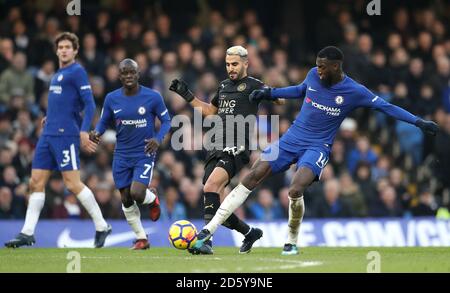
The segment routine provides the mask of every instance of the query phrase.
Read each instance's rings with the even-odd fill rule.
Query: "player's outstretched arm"
[[[404,121],[414,125],[421,129],[425,133],[432,135],[436,135],[439,129],[438,125],[432,121],[428,121],[414,115],[402,108],[392,104],[377,96],[372,93],[367,89],[363,87],[363,97],[361,100],[361,106],[373,108],[378,110],[398,120]]]
[[[274,101],[281,98],[288,99],[299,99],[304,97],[306,90],[306,83],[301,84],[296,86],[292,86],[281,88],[273,88],[267,87],[258,90],[254,90],[249,96],[249,100],[254,102],[264,100]]]
[[[169,88],[169,90],[170,90],[178,94],[195,108],[201,108],[203,116],[211,115],[217,113],[218,108],[211,104],[207,103],[204,102],[195,97],[193,93],[189,88],[186,82],[180,79],[174,79],[171,84]]]

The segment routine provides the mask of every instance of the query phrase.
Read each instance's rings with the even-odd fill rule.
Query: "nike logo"
[[[69,162],[65,163],[60,164],[60,167],[63,168],[69,164]]]
[[[376,97],[372,99],[372,102],[375,102],[378,98],[378,96],[374,96]]]
[[[114,114],[116,114],[122,111],[122,109],[117,109],[119,110],[113,110]]]
[[[87,239],[80,240],[74,239],[70,236],[71,230],[67,227],[59,236],[57,240],[57,248],[82,248],[84,247],[91,248],[94,246],[94,237]],[[113,246],[120,243],[128,242],[136,238],[135,232],[131,231],[127,232],[112,234],[107,238],[105,242],[105,246]],[[143,230],[148,234],[155,233],[157,229],[151,228],[147,228]]]
[[[308,87],[308,90],[316,92],[317,90],[314,89],[310,87]]]
[[[141,173],[140,178],[142,179],[146,179],[150,177],[148,176],[143,176]]]
[[[221,162],[225,165],[227,162],[223,160],[219,160],[219,162]]]
[[[214,206],[214,204],[210,204],[212,205],[208,205],[204,207],[205,209],[208,208],[213,208]]]

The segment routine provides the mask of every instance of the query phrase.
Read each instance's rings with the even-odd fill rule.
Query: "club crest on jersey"
[[[57,81],[59,81],[59,82],[63,80],[63,74],[61,74],[57,77]]]
[[[237,90],[241,92],[245,90],[246,89],[246,85],[247,84],[243,83],[239,85],[238,84]]]
[[[344,102],[344,98],[341,96],[336,96],[335,99],[336,104],[340,105]]]
[[[139,107],[138,112],[140,115],[144,115],[146,111],[144,107]]]

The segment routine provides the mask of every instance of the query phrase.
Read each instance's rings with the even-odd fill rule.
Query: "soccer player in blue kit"
[[[161,95],[157,92],[138,83],[139,71],[137,63],[131,59],[125,59],[119,63],[119,77],[123,87],[111,92],[106,96],[100,120],[90,136],[93,142],[99,143],[100,137],[113,120],[117,133],[117,139],[113,162],[113,175],[116,187],[121,192],[122,208],[126,218],[137,238],[131,250],[142,250],[150,247],[148,239],[141,222],[141,215],[138,205],[150,205],[150,217],[154,222],[159,218],[160,214],[159,200],[154,192],[148,189],[152,176],[156,152],[164,137],[170,129],[170,116]],[[162,122],[159,132],[155,134],[155,116]]]
[[[359,107],[368,107],[384,112],[392,117],[415,125],[427,134],[436,135],[438,128],[437,124],[431,121],[426,121],[398,107],[387,102],[374,94],[365,87],[344,74],[342,70],[343,54],[337,47],[329,46],[321,50],[317,55],[316,62],[317,67],[311,69],[302,83],[296,86],[281,88],[267,88],[253,91],[249,96],[249,100],[272,100],[277,98],[296,99],[304,98],[302,107],[294,122],[283,136],[264,150],[260,157],[254,164],[249,173],[242,181],[225,199],[213,218],[200,232],[194,249],[199,249],[212,235],[223,221],[237,208],[242,205],[252,190],[270,175],[285,171],[293,164],[297,164],[297,170],[293,177],[289,190],[289,205],[288,236],[282,252],[283,255],[293,255],[298,254],[297,244],[299,228],[304,214],[304,207],[303,194],[306,188],[315,181],[320,179],[321,172],[327,163],[335,135],[342,121],[353,110]]]
[[[44,129],[38,141],[32,165],[31,179],[29,184],[30,192],[25,222],[20,234],[5,244],[6,247],[15,248],[26,245],[31,245],[35,243],[34,233],[37,222],[45,201],[45,187],[53,170],[59,170],[62,174],[64,184],[69,191],[76,195],[94,221],[96,231],[94,245],[98,248],[103,247],[107,236],[111,233],[111,228],[105,220],[91,190],[81,182],[79,169],[80,163],[79,156],[80,142],[82,149],[90,153],[95,151],[97,145],[89,140],[89,131],[95,111],[95,105],[87,74],[81,65],[75,62],[75,57],[78,53],[79,43],[78,37],[74,33],[65,32],[56,37],[55,42],[60,69],[56,72],[51,81],[49,90],[47,114],[43,121]],[[79,114],[84,110],[84,118]]]

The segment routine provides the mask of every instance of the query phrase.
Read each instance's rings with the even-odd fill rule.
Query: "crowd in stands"
[[[136,59],[140,68],[140,83],[161,92],[171,115],[186,115],[193,120],[193,109],[180,97],[167,89],[172,79],[182,77],[202,100],[209,101],[216,91],[220,81],[227,78],[224,60],[226,49],[233,45],[244,45],[249,51],[249,74],[261,80],[268,86],[277,87],[299,84],[311,67],[315,66],[315,52],[325,45],[336,45],[342,49],[345,57],[344,68],[347,75],[364,84],[379,96],[421,117],[436,121],[442,129],[436,137],[425,136],[415,126],[394,120],[386,115],[367,109],[359,109],[343,122],[332,149],[332,154],[319,182],[314,183],[305,194],[306,218],[319,218],[435,216],[438,208],[450,208],[450,59],[449,2],[432,0],[429,6],[400,5],[380,16],[369,17],[357,4],[365,1],[324,1],[322,9],[312,11],[304,4],[295,4],[303,15],[314,14],[314,26],[309,20],[312,16],[296,18],[296,24],[288,23],[292,18],[274,17],[271,23],[262,9],[273,9],[275,4],[248,5],[240,8],[238,0],[219,5],[213,1],[199,1],[192,7],[186,4],[172,10],[158,0],[145,5],[142,1],[122,1],[118,0],[86,5],[81,16],[68,16],[61,5],[51,6],[46,2],[59,3],[64,1],[26,1],[21,5],[8,7],[0,12],[0,219],[22,219],[25,215],[33,151],[42,130],[41,120],[45,115],[49,83],[58,66],[53,43],[54,37],[63,31],[72,31],[81,39],[78,60],[88,72],[97,108],[96,122],[107,93],[120,87],[117,64],[126,57]],[[163,220],[203,218],[202,182],[206,150],[172,150],[169,135],[160,148],[152,182],[161,198]],[[123,218],[119,193],[114,186],[111,169],[115,138],[114,130],[107,130],[95,155],[81,154],[83,180],[93,191],[106,218]],[[287,172],[273,176],[252,193],[248,201],[237,212],[242,218],[263,220],[286,219],[288,207],[288,187],[295,170],[291,168]],[[65,190],[60,174],[56,173],[50,178],[46,191],[46,203],[40,218],[62,219],[88,217],[74,195]],[[265,105],[260,108],[260,114],[277,114],[280,118],[280,135],[285,132],[300,109],[301,100],[290,100],[285,106]],[[230,191],[250,169],[246,168],[232,180],[225,193]],[[279,1],[281,14],[291,1]],[[271,127],[259,124],[273,140]],[[250,164],[258,158],[260,152],[254,150]],[[299,33],[293,34],[290,25],[298,26]]]

